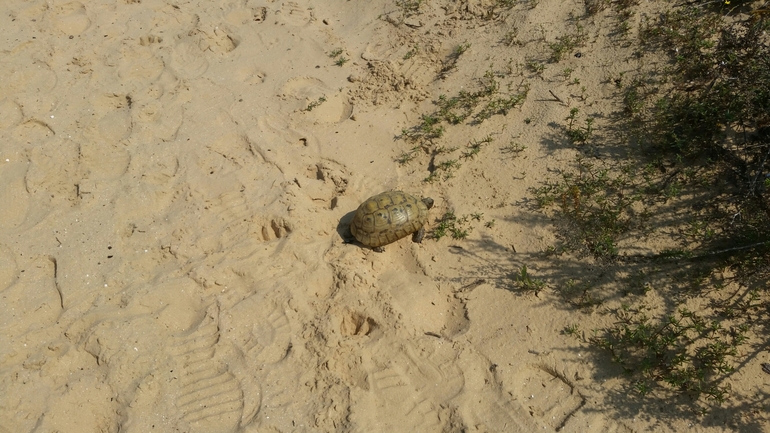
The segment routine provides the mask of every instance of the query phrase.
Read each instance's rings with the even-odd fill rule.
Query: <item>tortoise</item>
[[[392,243],[413,233],[413,242],[421,243],[425,233],[424,225],[428,220],[428,210],[433,206],[434,202],[432,198],[423,198],[419,199],[402,191],[387,191],[371,197],[362,203],[358,208],[350,224],[350,230],[352,234],[361,244],[371,247],[378,252],[384,251],[383,246]]]

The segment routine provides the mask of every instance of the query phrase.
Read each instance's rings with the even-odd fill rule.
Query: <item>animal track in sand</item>
[[[263,241],[270,241],[286,237],[292,230],[291,224],[282,218],[277,218],[275,219],[269,219],[265,222],[262,223],[261,233]]]
[[[326,183],[330,183],[334,185],[334,191],[335,195],[343,195],[347,190],[351,174],[344,165],[329,159],[323,159],[322,161],[313,165],[308,168],[310,179],[314,175],[316,179]]]
[[[139,39],[139,44],[142,46],[147,46],[155,44],[160,44],[163,40],[162,36],[158,36],[153,34],[146,34],[148,35],[141,36]]]
[[[368,335],[377,328],[377,324],[375,320],[361,313],[350,311],[343,313],[340,322],[340,334],[345,337],[358,336],[363,336]]]

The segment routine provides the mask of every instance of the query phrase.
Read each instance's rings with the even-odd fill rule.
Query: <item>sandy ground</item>
[[[554,242],[550,219],[531,208],[529,190],[574,157],[553,124],[563,124],[578,90],[557,78],[563,68],[573,68],[586,86],[594,113],[613,112],[606,78],[637,65],[613,63],[617,48],[607,36],[611,10],[588,21],[589,44],[539,77],[523,70],[523,63],[568,30],[571,14],[584,15],[583,1],[542,0],[500,9],[491,1],[426,1],[417,15],[409,16],[394,1],[138,0],[72,2],[31,0],[0,3],[0,402],[0,432],[534,432],[688,431],[691,422],[629,398],[606,356],[590,356],[586,344],[560,331],[591,316],[568,309],[547,289],[537,297],[509,290],[511,277],[523,263],[538,274],[537,255]],[[519,69],[510,82],[532,86],[524,105],[479,126],[461,125],[443,138],[443,145],[462,147],[491,133],[496,140],[476,158],[464,160],[452,178],[427,184],[429,155],[403,165],[395,160],[412,146],[397,136],[434,108],[431,100],[473,85],[488,69]],[[484,213],[466,240],[398,241],[381,254],[344,241],[346,225],[361,200],[392,188],[436,199],[429,227],[448,209],[459,215]],[[471,45],[453,70],[441,72],[445,59],[463,42]],[[732,428],[717,417],[696,421],[698,431],[721,431]],[[499,148],[513,140],[527,147],[516,157],[503,153]],[[501,44],[505,31],[516,26],[521,44]]]

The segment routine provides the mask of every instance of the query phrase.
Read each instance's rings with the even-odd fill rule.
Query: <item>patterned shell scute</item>
[[[428,207],[420,199],[400,191],[391,191],[378,194],[365,201],[360,205],[355,214],[350,226],[352,233],[358,241],[367,246],[374,247],[382,246],[396,241],[418,231],[428,220]]]

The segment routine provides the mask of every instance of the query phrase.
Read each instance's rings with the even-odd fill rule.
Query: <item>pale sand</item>
[[[523,263],[536,275],[565,275],[537,263],[554,238],[550,219],[528,206],[529,190],[574,157],[558,130],[580,90],[557,77],[565,67],[574,68],[591,97],[592,113],[614,113],[607,78],[638,65],[613,63],[618,48],[607,37],[611,11],[588,20],[589,45],[537,76],[521,71],[532,88],[524,105],[479,126],[459,125],[443,138],[441,145],[462,147],[491,133],[496,140],[473,160],[463,160],[453,179],[426,184],[428,154],[402,166],[395,159],[411,145],[394,137],[435,108],[430,101],[472,85],[488,68],[521,67],[529,57],[544,59],[547,43],[568,31],[569,13],[584,14],[582,1],[542,0],[534,9],[525,4],[487,14],[492,1],[426,2],[421,15],[404,19],[394,1],[127,1],[79,2],[31,0],[0,3],[0,397],[0,432],[530,432],[620,432],[688,430],[689,421],[627,395],[617,366],[583,342],[560,332],[569,324],[609,319],[572,310],[549,288],[536,297],[509,290],[511,277]],[[399,241],[380,254],[344,241],[345,223],[362,199],[392,188],[435,198],[434,218],[451,209],[459,215],[481,212],[492,227],[477,223],[467,240]],[[456,45],[472,44],[454,70],[437,80],[442,62]],[[728,431],[719,415],[696,421],[699,431]],[[523,46],[501,44],[505,27],[517,26]],[[512,139],[527,147],[517,158],[498,150]],[[734,388],[748,392],[758,375],[735,376]],[[338,47],[350,61],[340,67],[328,54]],[[326,100],[310,111],[304,109],[322,96]]]

